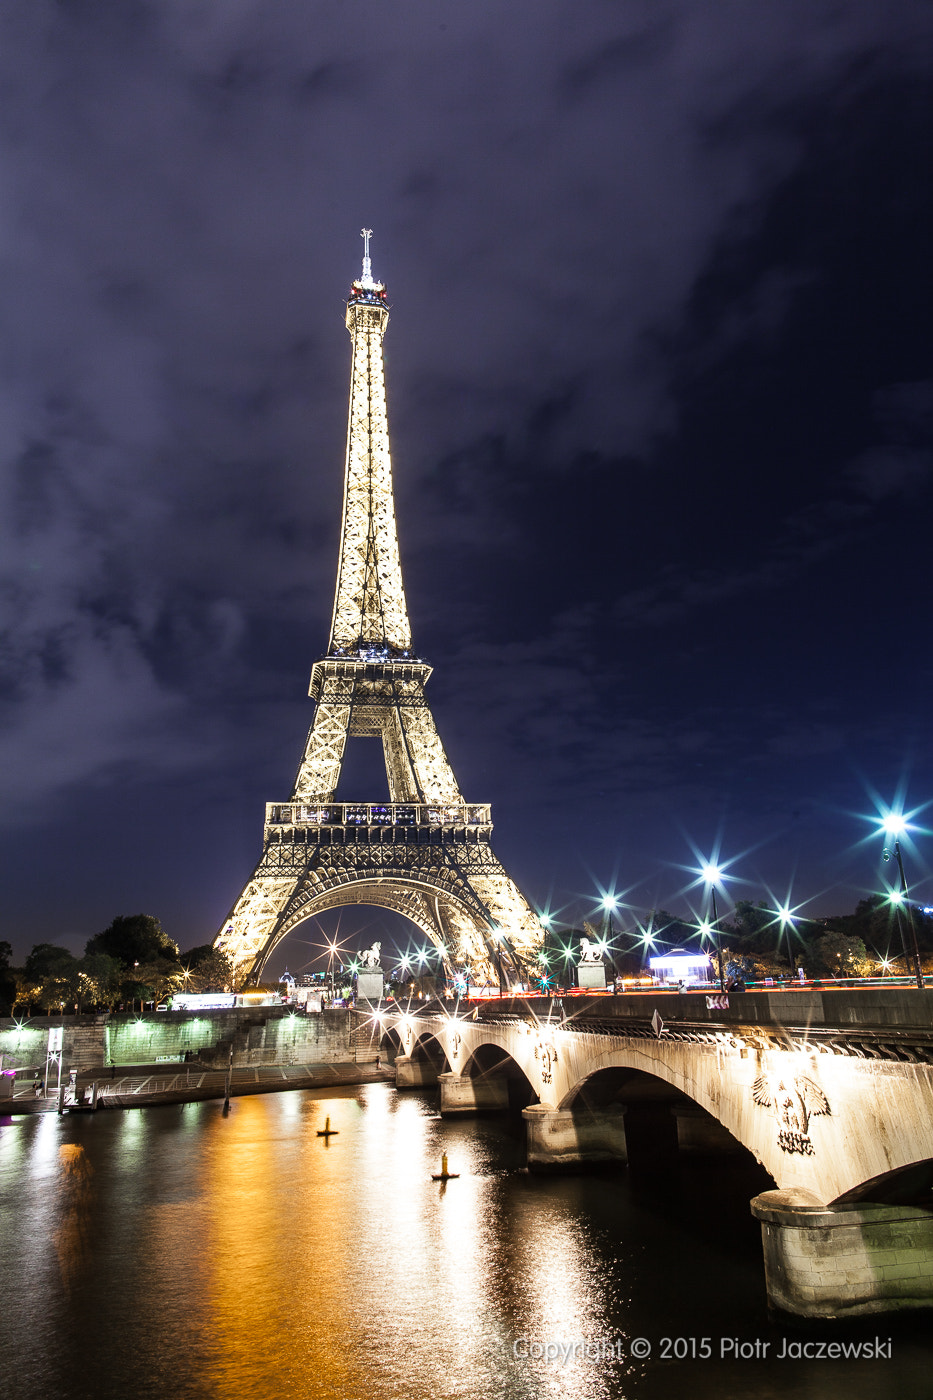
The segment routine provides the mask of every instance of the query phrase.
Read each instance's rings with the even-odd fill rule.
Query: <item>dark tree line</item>
[[[75,1012],[155,1003],[181,987],[199,991],[223,990],[232,986],[233,972],[227,960],[207,943],[182,954],[154,915],[118,915],[107,928],[89,938],[82,957],[77,957],[67,949],[47,943],[35,944],[21,967],[13,967],[11,945],[0,942],[0,1012]]]

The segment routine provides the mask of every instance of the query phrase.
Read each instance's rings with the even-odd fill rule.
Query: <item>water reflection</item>
[[[520,1124],[508,1119],[440,1121],[430,1097],[374,1085],[318,1095],[291,1093],[234,1099],[225,1118],[218,1102],[58,1119],[53,1113],[0,1128],[0,1310],[19,1400],[126,1400],[267,1400],[270,1395],[347,1400],[448,1400],[607,1400],[754,1395],[759,1400],[813,1393],[825,1400],[864,1400],[882,1394],[925,1394],[926,1362],[910,1337],[882,1375],[879,1367],[664,1365],[584,1352],[666,1334],[769,1335],[757,1242],[743,1194],[726,1233],[716,1180],[671,1194],[636,1197],[623,1172],[564,1179],[531,1177],[524,1170]],[[445,1151],[459,1178],[445,1186],[430,1179]],[[577,1345],[561,1358],[545,1359],[545,1347]],[[327,1115],[337,1136],[318,1139]]]
[[[91,1181],[93,1170],[83,1146],[77,1143],[63,1143],[57,1148],[62,1175],[58,1193],[59,1223],[53,1237],[63,1285],[68,1291],[79,1281],[87,1261],[91,1239]]]

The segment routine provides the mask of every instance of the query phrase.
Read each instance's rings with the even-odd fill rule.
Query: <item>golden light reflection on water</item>
[[[201,1189],[209,1205],[209,1297],[214,1358],[221,1391],[256,1374],[257,1340],[265,1339],[262,1369],[269,1394],[302,1378],[307,1386],[324,1381],[334,1394],[354,1392],[344,1327],[346,1286],[355,1244],[346,1156],[315,1133],[324,1126],[325,1105],[333,1128],[347,1141],[353,1136],[348,1124],[361,1113],[353,1096],[323,1104],[290,1095],[284,1114],[271,1112],[265,1098],[241,1098],[233,1104],[230,1119],[215,1130],[201,1166]]]
[[[58,1149],[61,1177],[59,1196],[60,1223],[53,1236],[62,1282],[66,1289],[70,1289],[79,1281],[86,1264],[91,1242],[91,1180],[93,1171],[83,1145],[74,1143],[62,1143]]]
[[[421,1394],[439,1399],[465,1395],[599,1396],[592,1367],[579,1362],[554,1369],[514,1355],[515,1339],[599,1335],[603,1319],[599,1287],[574,1220],[554,1210],[546,1234],[540,1234],[540,1206],[531,1199],[527,1234],[509,1217],[516,1204],[508,1192],[509,1176],[495,1165],[488,1140],[471,1124],[443,1124],[422,1097],[405,1097],[380,1084],[319,1100],[297,1095],[237,1099],[227,1120],[215,1114],[199,1159],[198,1195],[205,1204],[206,1313],[210,1320],[205,1362],[216,1394],[338,1396],[343,1400]],[[459,1178],[445,1185],[431,1180],[445,1149]],[[334,1136],[319,1138],[327,1116]],[[258,1372],[256,1343],[266,1339]]]

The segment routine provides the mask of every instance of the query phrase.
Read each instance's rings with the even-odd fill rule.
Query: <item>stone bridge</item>
[[[822,1317],[933,1304],[933,992],[905,988],[732,993],[726,1000],[695,993],[493,1001],[468,1009],[451,1007],[380,1013],[382,1042],[395,1050],[398,1087],[439,1084],[442,1115],[521,1107],[526,1121],[529,1167],[540,1170],[578,1169],[586,1163],[630,1160],[658,1150],[722,1152],[747,1149],[767,1171],[777,1188],[756,1197],[751,1206],[762,1225],[769,1298],[776,1307]]]

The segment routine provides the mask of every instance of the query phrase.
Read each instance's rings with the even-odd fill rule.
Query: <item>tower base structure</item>
[[[491,825],[488,806],[407,804],[312,804],[292,802],[268,805],[263,855],[216,943],[234,966],[240,980],[257,980],[276,945],[302,921],[321,912],[353,904],[371,904],[401,913],[422,929],[447,962],[451,976],[460,971],[469,981],[495,981],[500,966],[511,982],[528,980],[523,954],[532,960],[541,933],[538,920],[493,853],[489,840]]]

